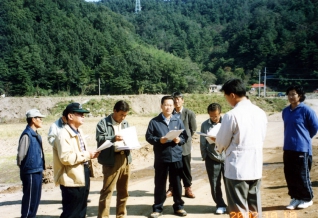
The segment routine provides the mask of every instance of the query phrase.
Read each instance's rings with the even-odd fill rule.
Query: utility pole
[[[264,97],[266,97],[266,68],[265,66],[265,70],[264,74],[265,72],[264,79]]]
[[[135,13],[137,13],[141,11],[141,7],[140,0],[136,0],[135,9]]]
[[[98,79],[99,87],[99,97],[100,95],[100,78]]]
[[[261,74],[259,69],[259,82],[258,87],[259,85],[258,90],[258,97],[260,97],[260,82],[261,78],[260,80],[261,77],[260,76]]]

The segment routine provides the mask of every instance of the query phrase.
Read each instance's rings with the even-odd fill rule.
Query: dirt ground
[[[284,209],[291,199],[288,195],[283,171],[282,156],[283,132],[283,124],[280,113],[268,115],[268,125],[266,138],[263,151],[264,162],[262,184],[262,198],[263,218],[318,218],[318,202],[314,196],[314,205],[306,209],[289,211]],[[129,187],[130,196],[127,205],[128,217],[148,217],[151,212],[151,206],[153,202],[154,181],[153,158],[152,146],[145,142],[144,136],[149,120],[153,117],[140,115],[126,117],[131,126],[136,126],[142,148],[133,152],[132,172]],[[15,130],[5,138],[0,137],[0,152],[1,157],[0,164],[6,168],[1,168],[0,177],[0,217],[11,218],[20,216],[21,199],[22,195],[21,183],[18,178],[18,170],[15,164],[15,158],[17,142],[17,138],[24,128],[25,124],[9,123],[0,125],[0,136],[2,136],[4,131]],[[199,144],[199,136],[195,135],[193,141],[192,161],[193,191],[196,196],[196,199],[182,198],[185,202],[185,209],[188,213],[187,217],[194,218],[229,217],[229,214],[221,215],[213,214],[216,208],[211,196],[210,188],[204,163],[201,159]],[[57,217],[61,214],[61,196],[59,187],[55,187],[51,181],[52,170],[48,169],[46,173],[48,183],[43,185],[42,196],[37,216],[42,218]],[[87,217],[97,217],[99,193],[102,186],[101,166],[95,162],[94,167],[96,174],[91,180],[91,184],[88,207]],[[10,114],[16,114],[17,119],[24,116],[24,108],[32,108],[21,98],[18,102],[9,99],[14,108],[7,106],[8,100],[0,99],[0,115],[1,119],[5,111],[8,120]],[[318,193],[318,135],[313,138],[313,164],[311,172],[311,179],[315,197]],[[82,129],[88,136],[89,149],[95,149],[95,126],[102,117],[91,117],[86,119]],[[159,112],[159,100],[162,96],[155,96],[149,101],[145,98],[133,100],[140,105],[134,107],[138,110],[153,113]],[[45,139],[50,125],[54,120],[44,121],[44,126],[40,130],[44,143],[44,150],[50,167],[52,149]],[[173,202],[172,198],[167,198],[164,207],[164,217],[174,217],[172,206]],[[318,114],[318,99],[311,99],[306,101]],[[116,192],[114,192],[111,204],[111,217],[115,217]],[[198,129],[201,123],[209,117],[204,114],[197,116]],[[55,104],[55,100],[49,99],[46,103],[47,109]],[[87,99],[81,99],[77,102],[85,101]],[[13,179],[8,183],[8,177]],[[241,216],[230,216],[236,218]],[[12,167],[15,171],[11,172]]]

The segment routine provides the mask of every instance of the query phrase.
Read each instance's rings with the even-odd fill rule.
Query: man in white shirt
[[[246,96],[246,88],[242,81],[238,79],[232,79],[223,84],[221,91],[223,91],[226,99],[234,108],[225,114],[223,118],[221,127],[216,137],[216,149],[220,154],[224,149],[226,154],[225,165],[225,180],[229,214],[231,217],[236,215],[244,218],[253,217],[262,217],[261,199],[260,188],[262,173],[262,167],[263,161],[262,156],[262,148],[266,133],[267,119],[265,112],[255,105],[251,103]]]

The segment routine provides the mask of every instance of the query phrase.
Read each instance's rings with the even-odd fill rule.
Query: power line
[[[312,81],[318,80],[318,79],[293,79],[279,78],[265,78],[268,80],[314,80]]]

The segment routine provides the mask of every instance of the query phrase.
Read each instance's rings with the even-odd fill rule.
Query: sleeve
[[[215,148],[218,153],[220,153],[225,150],[230,146],[232,140],[233,134],[235,130],[236,126],[236,124],[235,120],[233,116],[228,114],[225,114],[222,120],[222,124],[218,133],[216,137],[216,143]]]
[[[309,110],[309,115],[307,116],[308,130],[311,138],[312,138],[317,134],[318,128],[318,119],[316,114],[313,110]]]
[[[191,111],[190,117],[188,118],[190,118],[189,122],[190,126],[191,136],[193,136],[197,128],[196,120],[196,116],[194,112]]]
[[[85,152],[80,151],[76,152],[74,148],[74,146],[79,146],[77,145],[71,144],[74,143],[74,138],[73,140],[69,137],[68,136],[69,133],[64,128],[59,135],[57,139],[57,146],[56,146],[59,159],[63,165],[74,165],[83,163],[89,160],[90,160],[90,155],[88,151],[83,151]]]
[[[111,134],[108,130],[105,120],[105,118],[104,118],[97,124],[96,129],[96,135],[97,147],[101,146],[106,140],[108,140],[112,142],[114,142],[115,138],[115,135],[111,135]]]
[[[18,150],[17,155],[17,165],[20,166],[28,151],[29,145],[30,143],[29,136],[26,134],[22,136],[19,142]]]
[[[154,122],[155,121],[151,120],[148,125],[148,127],[145,135],[146,141],[152,145],[161,145],[160,140],[160,138],[163,136],[158,136],[158,131],[156,131],[155,127]]]
[[[200,144],[201,156],[203,159],[204,160],[205,160],[207,155],[206,146],[207,141],[206,140],[204,136],[200,135]],[[206,131],[206,129],[204,127],[204,123],[201,124],[201,128],[200,132],[203,133],[207,132]]]
[[[48,135],[48,139],[49,145],[50,143],[53,147],[54,143],[54,142],[57,136],[57,127],[55,123],[53,123],[50,127]]]
[[[183,122],[179,119],[180,123],[179,124],[179,129],[184,129],[184,131],[179,135],[180,141],[178,144],[179,145],[184,145],[186,142],[188,138],[188,136],[185,129]]]

